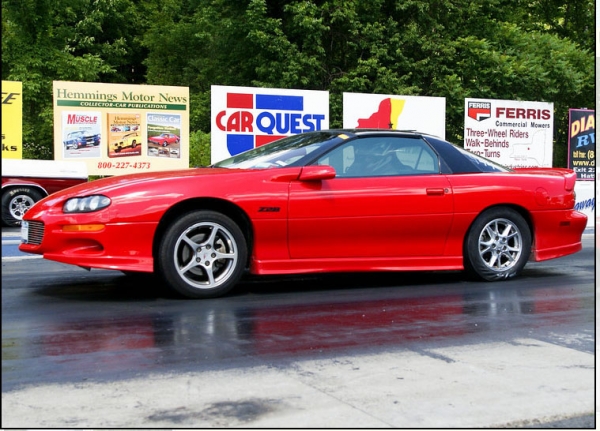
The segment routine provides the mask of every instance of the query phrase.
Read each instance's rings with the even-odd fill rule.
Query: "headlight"
[[[63,213],[81,213],[92,212],[100,210],[109,206],[111,202],[110,198],[102,195],[92,195],[92,196],[72,198],[67,200],[63,206]]]

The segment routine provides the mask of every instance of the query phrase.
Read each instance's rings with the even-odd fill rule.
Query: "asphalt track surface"
[[[595,427],[595,379],[596,241],[593,232],[586,231],[583,251],[572,256],[527,266],[521,277],[497,284],[467,281],[460,272],[381,274],[344,274],[317,276],[248,278],[229,296],[212,300],[186,301],[164,289],[160,282],[149,277],[130,278],[118,272],[94,270],[90,272],[15,252],[18,230],[3,229],[2,274],[2,428],[212,428],[216,427],[283,428],[391,428],[486,427],[587,428]]]

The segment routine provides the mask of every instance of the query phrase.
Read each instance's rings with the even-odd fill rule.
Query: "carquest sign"
[[[311,131],[326,129],[329,127],[329,93],[325,91],[293,90],[245,87],[211,86],[211,164],[229,157],[290,135]]]

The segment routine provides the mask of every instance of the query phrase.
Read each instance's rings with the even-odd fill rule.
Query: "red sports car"
[[[170,133],[162,133],[162,134],[154,136],[149,137],[148,139],[149,143],[152,143],[160,145],[164,147],[168,146],[169,144],[178,143],[180,142],[180,138],[178,135]]]
[[[441,139],[426,134],[385,130],[328,130],[295,135],[248,151],[205,168],[138,174],[101,179],[51,195],[33,206],[23,218],[21,251],[41,254],[47,259],[88,268],[116,269],[126,272],[156,272],[163,276],[169,286],[187,297],[202,298],[224,295],[235,285],[246,270],[253,274],[277,274],[366,271],[462,270],[485,281],[503,280],[517,275],[529,260],[541,261],[571,254],[581,250],[581,235],[586,226],[587,216],[574,210],[576,174],[571,170],[558,168],[507,169]]]

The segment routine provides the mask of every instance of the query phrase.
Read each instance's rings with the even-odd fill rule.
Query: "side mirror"
[[[332,179],[336,177],[336,172],[334,168],[328,165],[318,165],[314,166],[307,166],[303,167],[298,179],[301,181],[316,181],[321,180]]]

